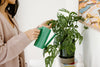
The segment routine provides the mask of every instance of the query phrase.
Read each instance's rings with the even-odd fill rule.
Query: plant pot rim
[[[74,56],[72,57],[65,57],[59,56],[59,58],[67,59],[74,58]]]
[[[64,64],[69,64],[74,63],[74,56],[73,58],[69,58],[63,59],[65,58],[59,58],[60,62]]]

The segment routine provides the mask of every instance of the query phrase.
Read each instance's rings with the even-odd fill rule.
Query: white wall
[[[79,46],[80,45],[75,46],[77,47],[76,52],[76,57],[78,60],[78,62],[77,67],[100,67],[100,32],[98,32],[98,31],[91,28],[88,29],[88,30],[83,33],[84,39],[83,43]],[[66,0],[66,6],[67,4],[66,8],[68,8],[70,10],[75,10],[77,13],[78,7],[78,0],[73,0],[75,1],[70,0]],[[82,28],[81,26],[81,29],[81,30],[78,31],[82,31]],[[83,26],[84,25],[80,25],[82,26]],[[83,64],[84,62],[84,66]]]
[[[86,38],[84,40],[83,47],[84,61],[85,64],[84,67],[100,67],[100,63],[99,65],[100,59],[100,32],[99,32],[95,30],[90,28],[91,29],[87,30],[84,34],[84,38]]]
[[[16,18],[20,28],[22,31],[25,31],[29,29],[34,28],[38,25],[47,20],[52,19],[56,19],[56,14],[58,10],[58,9],[63,8],[67,7],[66,6],[66,0],[61,1],[63,0],[19,0],[20,5],[18,11]],[[40,49],[36,47],[34,47],[34,42],[32,42],[25,50],[26,62],[28,62],[29,67],[44,67],[44,60],[42,55],[43,53],[42,49]],[[59,67],[59,64],[54,62],[54,67]]]

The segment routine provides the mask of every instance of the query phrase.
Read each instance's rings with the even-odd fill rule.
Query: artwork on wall
[[[84,20],[86,21],[82,22],[88,26],[92,27],[100,31],[100,0],[79,0],[79,15],[80,15],[86,19]]]

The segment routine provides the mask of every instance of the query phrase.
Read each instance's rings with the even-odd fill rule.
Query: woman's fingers
[[[34,32],[40,33],[40,30],[36,28],[32,29]]]
[[[53,20],[54,19],[51,19],[46,21],[42,24],[44,25],[48,25],[49,22]]]
[[[29,30],[25,32],[29,39],[32,40],[36,40],[38,38],[40,31],[39,29],[35,28],[30,30]]]
[[[35,37],[37,38],[33,37],[32,36],[31,40],[37,40],[39,38]]]
[[[49,28],[49,30],[52,26],[52,24],[48,25],[44,24],[45,25],[39,25],[38,28],[43,26]]]
[[[34,33],[33,31],[33,35],[38,35],[41,34],[36,32]]]
[[[39,24],[38,28],[43,26],[49,28],[49,30],[52,26],[52,24],[48,25],[49,22],[53,20],[52,19],[47,21],[46,21],[40,25]]]
[[[34,33],[32,37],[35,41],[38,37],[40,35],[38,34],[40,33]]]
[[[39,33],[40,35],[40,30],[36,28],[34,30],[33,28],[33,33],[32,34],[34,38],[38,38]]]
[[[38,38],[38,35],[33,35],[32,38],[35,39],[33,38]]]

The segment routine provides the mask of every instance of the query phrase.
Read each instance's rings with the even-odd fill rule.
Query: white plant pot
[[[66,58],[68,59],[63,58],[59,58],[60,62],[64,64],[69,64],[74,63],[74,58]]]

